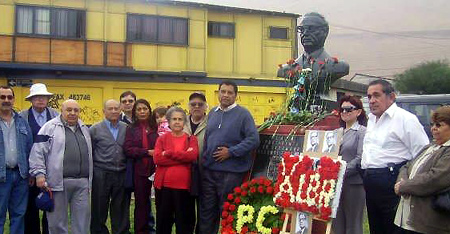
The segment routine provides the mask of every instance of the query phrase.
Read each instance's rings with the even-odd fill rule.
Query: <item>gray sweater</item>
[[[89,178],[89,149],[85,137],[82,132],[80,127],[76,125],[75,131],[71,130],[69,126],[65,126],[65,146],[63,164],[63,178]]]
[[[125,140],[125,136],[126,130],[127,125],[123,122],[119,122],[119,129],[118,133],[117,140],[115,140],[107,125],[107,123],[104,119],[104,121],[94,124],[90,129],[90,133],[92,141],[93,151],[93,158],[94,166],[105,170],[114,171],[124,171],[126,167],[126,158],[122,148]]]

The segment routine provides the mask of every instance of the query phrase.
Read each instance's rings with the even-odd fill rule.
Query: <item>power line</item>
[[[335,27],[353,30],[357,31],[361,31],[370,33],[382,35],[393,36],[401,37],[418,39],[433,40],[450,40],[450,37],[430,37],[416,36],[401,34],[397,33],[381,32],[365,29],[348,26],[337,24],[330,24],[330,25]]]

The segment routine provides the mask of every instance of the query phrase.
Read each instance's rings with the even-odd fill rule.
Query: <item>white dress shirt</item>
[[[422,126],[415,115],[399,107],[394,102],[381,116],[376,122],[376,116],[370,113],[365,138],[364,137],[363,151],[361,165],[362,169],[371,168],[383,168],[388,167],[387,163],[393,163],[397,164],[409,160],[413,159],[422,148],[430,142]]]

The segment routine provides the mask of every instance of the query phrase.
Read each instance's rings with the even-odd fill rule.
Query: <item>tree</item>
[[[450,67],[447,60],[439,60],[437,61],[431,61],[422,63],[407,70],[402,73],[395,75],[394,86],[395,84],[396,89],[402,93],[417,94],[441,94],[450,93]]]

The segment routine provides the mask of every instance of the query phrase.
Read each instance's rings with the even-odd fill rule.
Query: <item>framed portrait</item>
[[[312,217],[310,214],[303,212],[297,212],[295,226],[295,234],[311,234],[312,226]]]
[[[342,133],[343,135],[342,129],[335,129],[337,130],[328,131],[324,131],[323,133],[323,137],[321,147],[321,153],[329,156],[335,158],[338,156],[339,152],[340,145],[342,140]]]
[[[310,153],[319,153],[320,147],[320,141],[322,133],[322,131],[314,130],[307,130],[305,133],[304,149],[303,152]]]

